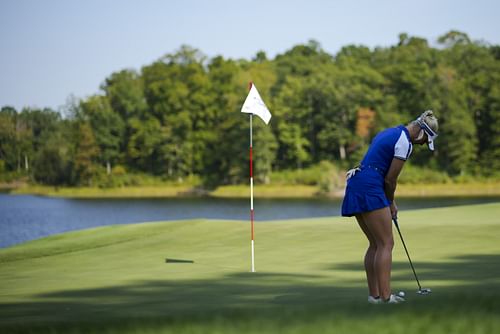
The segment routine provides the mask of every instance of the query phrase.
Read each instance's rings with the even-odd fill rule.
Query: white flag
[[[271,114],[259,94],[254,84],[252,84],[250,91],[242,107],[241,112],[244,113],[249,113],[254,114],[258,116],[267,124],[268,124],[271,118]]]

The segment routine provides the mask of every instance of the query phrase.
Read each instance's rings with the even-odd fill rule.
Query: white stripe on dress
[[[404,160],[408,159],[412,151],[412,145],[409,141],[404,131],[402,131],[400,136],[394,147],[394,157]]]

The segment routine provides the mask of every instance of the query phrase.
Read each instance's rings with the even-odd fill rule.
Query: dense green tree
[[[344,168],[359,162],[374,135],[382,129],[411,121],[426,109],[433,109],[440,121],[440,136],[436,143],[436,152],[415,148],[411,163],[445,171],[451,175],[477,174],[497,176],[500,169],[500,47],[473,41],[464,33],[453,30],[438,38],[439,47],[433,47],[424,39],[402,33],[394,46],[371,49],[362,45],[348,45],[334,55],[327,54],[315,40],[296,46],[272,59],[260,50],[252,60],[232,60],[219,56],[209,59],[197,49],[186,46],[143,67],[140,71],[124,70],[113,73],[102,84],[102,95],[94,95],[79,101],[74,98],[69,99],[63,116],[49,109],[26,108],[19,112],[9,106],[0,109],[0,172],[32,176],[38,182],[50,184],[88,184],[108,166],[120,164],[128,171],[159,175],[172,180],[181,180],[193,174],[200,176],[205,187],[246,182],[249,172],[249,115],[240,112],[251,81],[255,84],[273,116],[270,124],[266,126],[257,117],[253,118],[255,170],[256,181],[269,183],[272,171],[302,168],[325,161],[334,162]]]
[[[83,114],[90,124],[98,146],[99,146],[101,155],[100,160],[101,164],[107,166],[107,172],[109,175],[113,163],[118,162],[122,154],[120,150],[123,145],[125,130],[125,123],[118,113],[113,110],[106,96],[95,95],[90,97],[81,103],[81,109]]]
[[[254,145],[253,154],[255,162],[254,170],[255,172],[255,179],[266,184],[270,183],[271,179],[270,178],[273,168],[273,164],[275,161],[275,157],[278,145],[277,141],[270,127],[266,125],[258,119],[257,122],[252,122],[254,125]],[[257,117],[253,118],[257,120]]]
[[[436,50],[429,47],[427,41],[421,38],[409,37],[403,34],[400,37],[400,42],[398,46],[391,49],[386,60],[380,69],[381,74],[385,76],[389,81],[390,85],[386,87],[386,91],[397,97],[397,101],[396,110],[392,111],[397,113],[400,120],[407,120],[413,118],[418,113],[430,108],[432,102],[429,96],[429,85],[433,79],[433,70],[437,67]]]
[[[252,80],[248,77],[242,78],[245,74],[238,62],[224,59],[221,55],[211,60],[208,66],[208,78],[210,82],[210,92],[213,98],[214,117],[210,123],[209,136],[205,136],[205,148],[202,154],[202,158],[205,171],[203,175],[203,182],[206,187],[211,188],[221,184],[239,183],[248,178],[247,170],[248,144],[248,130],[248,119],[239,112],[247,91],[245,81]]]
[[[439,107],[440,133],[438,150],[441,164],[447,171],[453,174],[463,174],[471,170],[472,164],[477,158],[477,145],[476,128],[474,125],[474,116],[472,112],[468,107],[466,90],[464,81],[457,77],[456,73],[451,69],[444,67],[439,69],[440,84],[434,86],[435,92],[438,95],[440,103]]]
[[[76,142],[79,138],[76,136],[78,123],[72,120],[64,119],[58,122],[57,127],[46,136],[42,144],[34,154],[32,176],[35,181],[43,184],[56,185],[74,185],[75,181],[73,178],[74,155]]]
[[[155,164],[160,158],[160,144],[161,146],[163,136],[161,124],[156,118],[151,117],[145,120],[141,120],[136,118],[131,119],[129,123],[131,129],[131,133],[127,149],[127,155],[132,165],[137,167],[141,170],[146,172],[153,173],[158,172],[155,168]]]
[[[460,172],[470,171],[479,169],[490,173],[494,170],[498,170],[499,162],[495,157],[500,156],[499,141],[500,129],[499,124],[500,112],[498,105],[497,92],[500,88],[500,63],[494,56],[487,47],[476,43],[472,43],[466,34],[456,31],[452,31],[439,38],[440,42],[448,47],[443,52],[443,62],[456,72],[456,76],[463,84],[463,89],[450,97],[454,99],[465,98],[465,107],[451,111],[451,116],[457,120],[457,127],[465,129],[469,142],[458,148],[459,154],[468,160],[466,171],[461,167]],[[453,173],[457,170],[448,170]]]
[[[16,135],[18,154],[18,170],[22,165],[26,171],[29,171],[30,162],[39,165],[36,160],[40,155],[36,155],[51,137],[58,132],[61,121],[61,117],[59,113],[48,108],[42,109],[36,109],[24,108],[17,118],[16,125]]]
[[[168,175],[183,176],[194,173],[202,174],[204,170],[203,158],[207,143],[213,136],[213,125],[217,120],[217,110],[215,106],[214,96],[211,91],[211,84],[203,63],[204,58],[197,50],[184,46],[175,54],[165,56],[160,60],[149,66],[143,68],[143,74],[145,85],[145,95],[153,115],[158,119],[168,136],[163,143],[161,164],[167,166]]]
[[[114,73],[106,79],[101,88],[105,93],[113,110],[121,116],[123,120],[127,120],[133,117],[142,117],[147,110],[148,106],[146,102],[144,94],[143,79],[139,74],[132,70],[122,70],[122,71]]]
[[[99,149],[94,136],[91,125],[87,122],[79,122],[76,135],[76,144],[73,165],[73,179],[76,184],[81,185],[92,185],[93,178],[97,175],[98,171],[96,165],[96,163],[100,154]]]
[[[481,115],[482,117],[478,132],[484,131],[478,138],[483,141],[483,145],[480,158],[480,170],[488,175],[499,175],[500,167],[500,83],[500,77],[498,77],[500,70],[497,70],[497,82],[488,93],[487,100],[488,109]]]
[[[5,171],[12,171],[16,170],[18,163],[18,150],[16,140],[16,125],[17,113],[15,109],[11,107],[5,106],[0,111],[0,160],[2,164],[2,169]]]
[[[68,148],[66,143],[55,136],[49,139],[36,153],[35,158],[35,166],[33,176],[36,181],[43,184],[54,185],[70,184],[71,171],[70,170],[71,166],[68,154]]]
[[[0,159],[6,171],[12,171],[23,172],[28,175],[31,171],[31,167],[34,160],[36,160],[34,153],[38,151],[52,134],[56,132],[60,122],[60,118],[59,114],[49,109],[33,109],[25,108],[21,113],[17,113],[14,108],[6,107],[0,113]]]
[[[310,107],[303,98],[304,92],[305,80],[297,77],[290,76],[281,85],[280,92],[276,95],[273,103],[275,107],[274,113],[274,117],[272,125],[275,130],[278,140],[279,146],[277,154],[277,160],[278,168],[283,169],[291,169],[302,168],[303,165],[312,159],[309,152],[310,142],[307,138],[307,131],[306,124],[308,117],[311,113]]]

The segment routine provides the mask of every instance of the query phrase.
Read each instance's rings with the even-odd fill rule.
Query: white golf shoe
[[[402,297],[397,295],[391,294],[388,300],[383,301],[383,303],[390,304],[397,304],[405,302],[405,299]]]
[[[368,295],[368,303],[373,304],[378,304],[382,303],[382,299],[379,297],[376,298],[370,295],[369,297]]]

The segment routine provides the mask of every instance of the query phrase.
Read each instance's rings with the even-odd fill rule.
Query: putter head
[[[418,290],[417,293],[417,294],[422,295],[427,295],[431,293],[432,292],[431,289],[427,288],[422,288]]]

